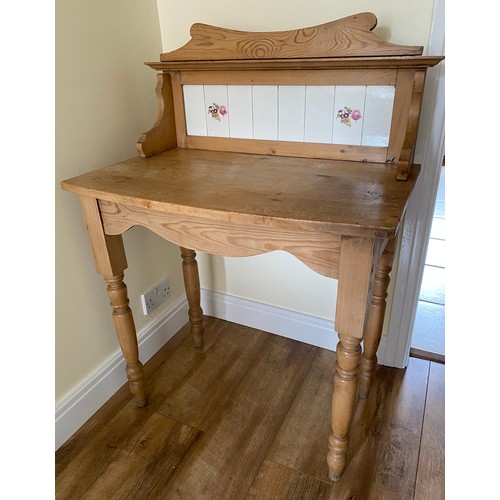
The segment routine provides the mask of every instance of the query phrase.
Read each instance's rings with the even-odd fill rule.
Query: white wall
[[[265,0],[222,0],[215,2],[207,2],[203,0],[187,0],[183,3],[172,0],[158,0],[163,46],[164,51],[174,50],[189,40],[189,28],[195,21],[235,29],[261,31],[293,29],[323,23],[360,12],[373,11],[379,20],[374,32],[388,41],[409,45],[424,45],[428,43],[434,0],[390,0],[383,2],[364,0],[345,2],[333,2],[329,0],[276,0],[272,2]],[[334,318],[337,282],[323,277],[310,270],[294,257],[282,251],[248,258],[227,258],[204,255],[199,257],[201,286],[219,292],[300,312],[325,319]]]
[[[144,61],[157,59],[162,49],[156,0],[75,0],[71,1],[61,0],[56,3],[56,106],[55,224],[56,238],[55,396],[57,403],[111,357],[119,349],[113,326],[105,282],[96,272],[77,196],[60,190],[59,181],[138,155],[134,145],[141,133],[151,128],[156,117],[155,72],[144,65]],[[174,300],[183,294],[182,273],[178,248],[142,228],[134,228],[124,235],[129,267],[124,273],[137,329],[141,329],[147,322],[140,305],[140,294],[166,275],[171,278]]]

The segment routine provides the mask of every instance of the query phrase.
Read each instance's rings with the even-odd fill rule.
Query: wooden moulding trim
[[[317,232],[300,229],[295,230],[264,226],[237,224],[220,220],[212,220],[185,215],[169,214],[127,205],[100,200],[99,204],[105,232],[109,235],[119,235],[137,224],[145,227],[171,242],[183,247],[225,256],[252,256],[276,250],[281,250],[289,252],[315,271],[327,277],[338,278],[341,239],[339,235],[321,231]]]
[[[266,140],[211,137],[187,135],[186,140],[186,148],[191,149],[196,149],[217,151],[236,152],[282,156],[296,156],[310,158],[373,162],[385,164],[387,156],[387,147],[360,146],[314,143],[307,143]]]
[[[380,68],[395,69],[408,67],[417,68],[426,68],[434,66],[445,58],[441,56],[416,56],[412,57],[406,56],[396,57],[367,57],[311,59],[240,60],[219,61],[214,59],[209,61],[186,61],[146,62],[144,63],[155,70],[174,71],[183,70],[204,71],[208,70],[215,71],[224,70],[228,71],[235,70],[243,71],[254,70],[267,70],[334,69],[367,69]]]
[[[326,70],[297,70],[292,72],[283,70],[271,71],[257,70],[250,73],[243,71],[183,71],[180,76],[181,84],[208,85],[359,85],[361,80],[364,85],[395,85],[397,69],[381,69],[373,68],[362,73],[358,70],[348,69]]]
[[[325,57],[390,56],[422,55],[423,47],[399,45],[388,42],[380,38],[371,31],[377,26],[377,18],[373,13],[364,12],[323,24],[302,29],[274,32],[249,32],[233,30],[198,23],[193,25],[190,30],[191,40],[182,47],[174,51],[161,54],[160,61],[227,60],[320,58]]]

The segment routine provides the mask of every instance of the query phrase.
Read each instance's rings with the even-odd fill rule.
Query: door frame
[[[415,163],[422,164],[422,170],[408,205],[401,231],[400,256],[397,267],[391,275],[393,295],[385,342],[381,343],[378,355],[380,364],[402,368],[408,365],[411,341],[422,280],[435,203],[439,183],[445,144],[445,60],[427,71],[415,157]],[[445,9],[444,0],[435,0],[431,29],[427,55],[445,55]]]

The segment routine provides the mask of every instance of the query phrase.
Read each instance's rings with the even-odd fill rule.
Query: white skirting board
[[[247,326],[334,351],[338,342],[338,336],[334,329],[334,322],[279,307],[208,290],[201,289],[201,304],[204,314],[228,321]],[[125,364],[120,350],[76,388],[56,406],[55,433],[57,449],[77,430],[126,382]],[[145,363],[184,326],[188,319],[188,307],[186,299],[182,299],[159,315],[138,333],[138,339],[141,362]],[[385,336],[383,336],[379,350],[380,355],[385,352]],[[384,360],[379,357],[379,363],[384,364]]]
[[[338,342],[338,337],[333,327],[333,322],[282,308],[203,289],[201,296],[201,304],[204,314],[279,335],[285,337],[334,351]]]
[[[320,318],[278,307],[213,291],[202,289],[201,298],[201,303],[204,314],[272,333],[295,340],[330,350],[335,351],[339,339],[334,327],[334,321]],[[384,356],[386,336],[382,335],[378,355],[380,364],[385,364]]]
[[[55,418],[55,439],[56,450],[96,412],[115,392],[127,382],[124,362],[121,351],[119,349],[108,361],[88,377],[56,405]],[[149,323],[138,332],[139,356],[143,365],[188,322],[188,303],[184,297],[176,303],[164,309]]]

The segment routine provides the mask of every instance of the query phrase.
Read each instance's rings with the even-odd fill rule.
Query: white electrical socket
[[[141,300],[143,308],[144,315],[147,315],[153,312],[155,309],[169,298],[171,294],[170,283],[168,277],[164,278],[164,279],[141,295]]]

